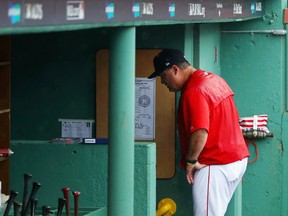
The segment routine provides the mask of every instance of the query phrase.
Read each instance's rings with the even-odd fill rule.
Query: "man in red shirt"
[[[182,152],[182,156],[180,166],[186,170],[186,178],[188,183],[193,185],[192,196],[193,194],[193,207],[195,216],[224,216],[229,202],[237,186],[241,180],[246,170],[249,153],[239,126],[239,116],[233,98],[234,93],[223,79],[215,74],[198,69],[193,68],[187,60],[181,51],[174,49],[165,49],[155,56],[153,63],[155,70],[148,78],[153,78],[157,76],[161,76],[161,83],[167,86],[170,92],[174,92],[181,91],[181,95],[178,110],[178,129]]]

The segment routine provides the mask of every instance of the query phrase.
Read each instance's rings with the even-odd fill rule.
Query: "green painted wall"
[[[107,47],[107,40],[103,40],[108,36],[107,30],[100,30],[96,31],[78,31],[62,33],[34,34],[12,36],[11,103],[11,125],[12,129],[11,134],[11,139],[42,140],[49,140],[54,137],[59,137],[61,134],[61,125],[58,121],[59,118],[95,119],[95,60],[95,54],[98,49]]]
[[[29,186],[29,195],[34,181],[39,182],[41,186],[36,196],[38,200],[37,205],[40,209],[42,205],[47,205],[57,209],[58,198],[63,197],[62,188],[69,187],[71,192],[77,190],[81,192],[79,199],[79,208],[83,209],[92,208],[96,209],[106,207],[108,196],[107,192],[108,186],[108,145],[62,144],[52,144],[46,141],[12,141],[11,148],[16,152],[11,159],[11,188],[19,193],[15,200],[22,202],[24,180],[23,173],[31,173],[32,177]],[[155,215],[156,203],[156,147],[155,143],[135,143],[135,166],[134,185],[135,189],[134,204],[134,215]],[[73,195],[69,192],[70,208],[74,209]]]
[[[199,53],[195,52],[197,53],[194,54],[199,56],[199,67],[217,74],[220,75],[220,25],[218,24],[203,24],[199,26]]]

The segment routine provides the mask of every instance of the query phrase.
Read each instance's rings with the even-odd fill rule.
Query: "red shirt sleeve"
[[[186,133],[187,135],[199,129],[205,129],[209,132],[210,121],[209,120],[209,106],[207,101],[205,97],[201,92],[195,91],[187,91],[184,96],[183,99],[183,118],[185,126]]]

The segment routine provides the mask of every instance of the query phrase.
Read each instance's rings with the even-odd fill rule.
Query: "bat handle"
[[[36,207],[38,202],[38,200],[36,199],[32,199],[31,202],[31,216],[35,216]]]
[[[49,213],[53,213],[51,211],[51,207],[49,206],[42,206],[42,216],[48,216],[51,214]]]
[[[66,199],[65,204],[66,212],[66,216],[70,216],[70,209],[69,194],[70,188],[66,187],[67,188],[63,188],[61,189],[63,193],[64,197],[65,201]]]
[[[8,202],[3,216],[8,216],[10,209],[15,199],[18,194],[18,192],[11,190],[10,192],[10,196]]]
[[[66,199],[62,198],[58,198],[58,207],[57,216],[61,216],[63,208],[66,202]]]
[[[74,197],[74,216],[78,216],[79,214],[79,200],[80,192],[78,191],[73,191],[72,193]]]
[[[21,216],[25,215],[24,214],[24,210],[26,207],[28,195],[28,191],[30,179],[32,178],[32,175],[29,173],[25,173],[24,176],[24,187],[23,196],[22,203]]]
[[[20,214],[19,215],[19,210],[22,205],[22,204],[16,201],[13,202],[14,210],[14,216],[19,216]]]

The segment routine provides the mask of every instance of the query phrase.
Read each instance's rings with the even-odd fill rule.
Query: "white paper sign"
[[[155,94],[156,80],[154,79],[140,78],[136,78],[135,89],[135,139],[138,140],[153,140],[155,137]]]
[[[92,124],[96,121],[92,120],[88,120],[74,119],[59,119],[60,122],[61,120],[62,129],[61,133],[62,132],[61,136],[64,138],[92,138]]]

